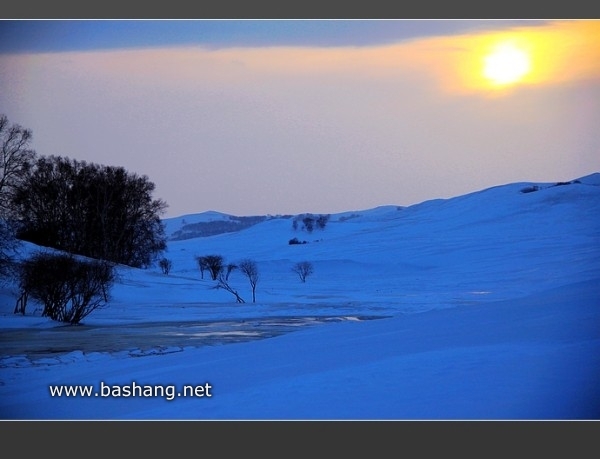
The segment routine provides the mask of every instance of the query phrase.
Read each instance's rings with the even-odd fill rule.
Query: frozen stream
[[[174,348],[195,347],[224,344],[269,338],[297,330],[302,327],[351,320],[357,321],[381,318],[381,316],[349,316],[301,317],[273,317],[216,321],[208,321],[155,322],[136,324],[91,326],[85,325],[67,325],[41,329],[5,329],[0,332],[0,358],[12,356],[26,356],[31,359],[47,358],[75,351],[89,352],[109,352],[132,351],[133,355],[145,355],[150,352],[168,352]]]

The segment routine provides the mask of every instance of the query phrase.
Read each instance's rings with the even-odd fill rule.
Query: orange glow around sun
[[[544,86],[600,77],[600,21],[583,20],[581,21],[553,21],[533,27],[514,27],[503,30],[444,38],[429,43],[429,50],[433,49],[440,50],[436,55],[436,64],[432,66],[445,90],[454,93],[475,93],[493,97],[502,95],[515,89],[530,86]]]
[[[519,82],[531,69],[531,62],[529,54],[526,51],[514,44],[509,42],[501,42],[484,59],[483,75],[494,85],[507,85]]]

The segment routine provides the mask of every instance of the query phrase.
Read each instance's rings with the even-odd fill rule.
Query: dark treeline
[[[76,324],[98,307],[108,302],[110,289],[115,279],[114,264],[123,264],[138,268],[149,267],[167,247],[163,223],[160,218],[167,206],[164,201],[151,197],[156,186],[146,177],[131,173],[120,167],[107,166],[56,156],[40,156],[28,147],[32,138],[32,132],[17,124],[10,124],[6,115],[0,115],[0,282],[16,279],[20,292],[13,312],[25,315],[28,297],[44,304],[43,315],[55,320]],[[57,252],[41,250],[27,259],[20,260],[15,256],[20,241],[28,241],[40,246],[60,250]]]
[[[146,177],[130,173],[121,167],[106,166],[54,156],[38,157],[14,192],[12,203],[19,222],[17,238],[37,244],[93,258],[136,267],[148,267],[166,247],[164,230],[160,217],[166,207],[165,202],[151,198],[155,187]]]

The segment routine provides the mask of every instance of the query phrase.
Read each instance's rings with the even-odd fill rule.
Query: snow
[[[30,302],[26,316],[13,315],[17,287],[5,283],[0,289],[0,419],[27,420],[97,419],[291,420],[550,419],[598,419],[600,414],[600,218],[600,172],[567,183],[510,183],[452,198],[432,200],[408,207],[387,206],[332,215],[324,230],[293,230],[290,216],[273,216],[243,230],[211,236],[169,241],[166,255],[174,264],[169,276],[156,267],[143,270],[121,266],[109,305],[90,314],[80,326],[67,326],[40,316],[40,306]],[[251,257],[260,270],[256,303],[252,303],[249,281],[234,269],[229,282],[247,302],[236,303],[233,294],[214,286],[207,273],[201,278],[195,256],[220,253],[228,263]],[[50,385],[91,385],[98,396],[51,397]],[[184,224],[229,218],[224,214],[209,212],[166,220],[171,235]],[[291,270],[293,263],[305,260],[313,262],[314,272],[303,284]],[[181,393],[188,384],[204,396],[167,397],[168,386]],[[123,395],[136,384],[141,387],[132,397]],[[288,245],[293,236],[308,243]],[[38,248],[24,244],[23,255]],[[101,385],[107,385],[110,396],[102,396]],[[538,191],[523,193],[524,188],[536,186]]]

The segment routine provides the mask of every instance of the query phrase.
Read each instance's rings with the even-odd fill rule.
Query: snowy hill
[[[0,356],[0,418],[279,419],[500,419],[597,418],[600,414],[600,392],[596,389],[600,370],[600,172],[563,183],[514,183],[501,185],[449,199],[437,199],[406,207],[388,206],[329,215],[325,225],[309,230],[293,221],[306,215],[237,217],[211,211],[165,220],[169,239],[166,255],[174,265],[168,276],[157,267],[145,270],[121,267],[109,306],[90,314],[83,326],[70,330],[66,345],[61,325],[42,317],[33,305],[25,317],[12,315],[14,288],[3,287],[0,320],[4,352]],[[151,383],[186,384],[208,378],[216,391],[212,400],[143,398],[53,398],[48,395],[48,384]],[[255,261],[261,273],[253,304],[248,280],[238,269],[231,272],[230,283],[247,302],[241,304],[198,269],[197,256],[217,253],[233,264],[246,257]],[[291,268],[297,261],[311,261],[315,270],[303,284]],[[293,238],[305,243],[289,244]]]
[[[594,174],[567,185],[520,183],[499,186],[450,199],[429,201],[405,208],[390,206],[331,215],[325,229],[293,230],[293,218],[268,218],[238,232],[170,242],[167,256],[173,260],[173,275],[198,276],[195,256],[211,253],[221,254],[230,261],[251,257],[263,266],[263,301],[307,300],[314,296],[328,297],[334,284],[336,300],[398,303],[414,294],[422,298],[427,291],[436,292],[435,306],[449,305],[472,298],[471,292],[487,291],[486,298],[497,299],[527,292],[532,287],[553,286],[556,278],[564,278],[569,272],[573,280],[581,280],[579,260],[574,260],[572,265],[564,266],[564,261],[575,257],[574,250],[588,251],[594,247],[598,236],[599,187],[597,183],[600,174]],[[296,285],[289,273],[290,263],[310,259],[317,273],[309,286]],[[545,269],[533,268],[530,264],[544,247],[552,246],[553,254],[545,253]],[[489,287],[500,277],[504,279],[502,289]],[[441,304],[440,289],[448,291],[448,301]],[[292,238],[308,242],[300,246],[289,246]],[[523,192],[534,186],[540,188],[535,192]],[[523,283],[525,276],[536,283]],[[227,299],[226,292],[219,292],[223,300]],[[404,307],[416,308],[415,301]]]

